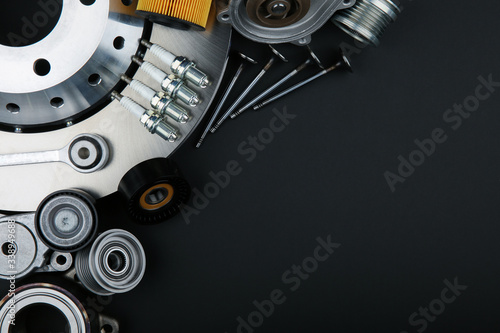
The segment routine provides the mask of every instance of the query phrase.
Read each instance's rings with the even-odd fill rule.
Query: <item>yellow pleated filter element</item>
[[[211,8],[212,0],[138,0],[137,13],[149,19],[154,22],[184,28],[191,26],[197,27],[202,29],[206,28],[207,23]]]

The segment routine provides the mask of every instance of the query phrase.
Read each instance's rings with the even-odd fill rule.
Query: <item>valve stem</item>
[[[185,109],[178,105],[163,92],[157,92],[143,83],[137,80],[129,78],[125,75],[121,75],[121,79],[127,83],[132,89],[138,93],[144,98],[149,101],[152,108],[157,111],[163,116],[167,116],[177,122],[182,123],[186,123],[189,119],[189,115]]]
[[[122,95],[115,91],[111,93],[112,98],[117,100],[126,109],[136,116],[148,131],[152,134],[156,134],[165,140],[170,142],[174,142],[178,139],[177,130],[170,125],[164,120],[160,114],[152,110],[147,110],[137,103],[130,98]]]
[[[143,39],[141,40],[141,44],[149,49],[151,53],[157,57],[163,62],[171,69],[173,74],[177,75],[180,79],[185,79],[202,88],[206,88],[210,83],[210,81],[207,74],[204,73],[197,68],[195,63],[185,57],[175,55],[165,49],[159,45],[155,44]]]

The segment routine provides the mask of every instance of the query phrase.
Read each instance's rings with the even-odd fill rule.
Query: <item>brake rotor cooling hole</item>
[[[112,250],[109,254],[107,258],[107,265],[112,272],[116,273],[120,273],[124,271],[126,269],[127,265],[127,259],[125,254],[121,251],[117,250]]]
[[[55,108],[61,108],[64,104],[64,99],[63,99],[60,97],[54,97],[56,98],[52,98],[50,101],[51,106]]]
[[[34,62],[34,66],[33,68],[35,73],[40,76],[45,76],[49,74],[51,69],[51,66],[49,62],[45,59],[39,59]]]
[[[81,159],[85,160],[89,158],[90,156],[90,150],[88,148],[84,147],[83,147],[78,150],[78,155]]]
[[[61,266],[64,266],[67,262],[67,258],[65,256],[61,255],[58,255],[56,259],[56,263]]]
[[[93,74],[91,74],[88,79],[88,83],[89,85],[94,87],[100,84],[102,80],[101,76],[99,74],[95,73]]]
[[[13,255],[17,253],[17,246],[15,243],[5,242],[6,243],[2,244],[1,249],[2,254],[6,256]]]
[[[17,104],[13,103],[10,103],[6,105],[6,109],[13,114],[18,114],[20,112],[20,108]]]
[[[95,0],[80,0],[80,1],[83,5],[88,6],[92,5],[97,1]]]
[[[125,39],[123,37],[119,36],[115,38],[113,42],[113,45],[115,49],[120,50],[124,48],[125,44]]]

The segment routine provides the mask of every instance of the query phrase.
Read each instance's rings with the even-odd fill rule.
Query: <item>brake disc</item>
[[[28,11],[22,9],[28,0],[8,2],[20,11],[19,27],[6,23],[0,24],[10,38],[0,39],[0,155],[28,152],[38,152],[57,149],[81,133],[91,133],[103,137],[109,145],[110,157],[104,169],[91,174],[81,174],[65,164],[51,163],[0,167],[0,211],[35,211],[39,203],[50,193],[69,188],[80,188],[97,199],[115,192],[122,177],[134,166],[149,159],[168,156],[182,144],[203,117],[214,97],[226,65],[231,33],[230,26],[217,23],[214,3],[205,31],[182,31],[146,22],[133,14],[138,1],[115,0],[41,0]],[[111,91],[116,90],[149,108],[150,104],[119,80],[123,73],[159,90],[158,82],[137,69],[130,56],[145,54],[145,59],[168,72],[168,68],[138,44],[140,38],[145,38],[180,56],[184,56],[196,62],[209,76],[213,84],[205,89],[195,89],[202,101],[197,107],[187,107],[191,119],[185,124],[173,124],[178,130],[179,137],[175,143],[168,143],[147,132],[136,118],[110,97]],[[24,37],[28,27],[38,29],[39,34],[31,39]],[[55,22],[50,24],[45,22],[53,14]],[[10,8],[0,13],[13,13]],[[18,20],[10,17],[9,22]],[[58,14],[57,3],[61,6]]]

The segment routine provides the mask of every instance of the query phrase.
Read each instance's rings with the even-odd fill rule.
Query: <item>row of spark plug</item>
[[[206,88],[210,83],[208,76],[197,68],[195,63],[184,57],[175,55],[158,45],[142,39],[141,44],[148,48],[151,53],[170,68],[170,75],[154,65],[136,56],[131,57],[133,61],[138,64],[140,69],[161,85],[162,91],[156,91],[140,81],[122,75],[121,79],[129,85],[131,89],[150,102],[152,109],[146,109],[130,98],[122,95],[115,91],[112,92],[112,98],[117,100],[125,108],[138,118],[147,130],[152,134],[156,134],[170,142],[175,142],[178,137],[177,129],[168,123],[166,117],[182,124],[188,121],[190,116],[186,109],[176,103],[179,101],[193,107],[197,106],[201,101],[197,93],[187,86],[187,81],[201,88]]]

